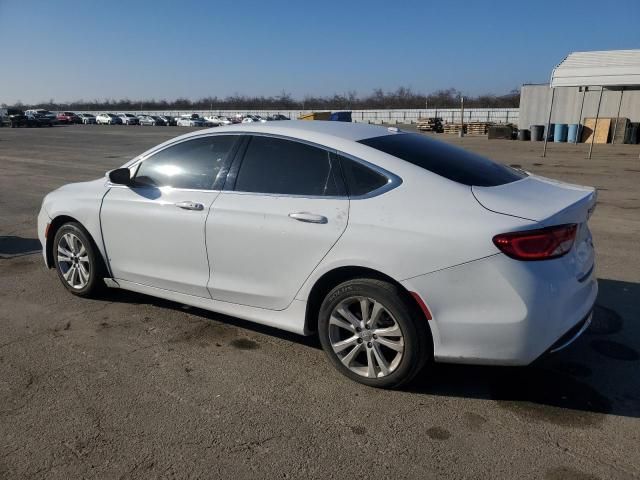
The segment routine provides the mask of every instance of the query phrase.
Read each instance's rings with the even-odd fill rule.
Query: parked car
[[[176,126],[177,124],[175,117],[168,115],[160,115],[159,118],[160,118],[164,121],[167,126]]]
[[[50,111],[43,109],[30,109],[25,111],[26,116],[27,115],[35,115],[49,119],[51,122],[56,123],[57,121],[57,115],[54,113]]]
[[[139,125],[139,121],[138,117],[132,114],[128,113],[120,113],[122,114],[118,114],[118,116],[121,120],[123,125]]]
[[[204,120],[197,114],[193,114],[189,115],[183,115],[178,119],[177,124],[179,126],[196,127],[200,127],[204,126]]]
[[[28,119],[24,111],[20,109],[8,108],[5,116],[4,123],[8,125],[12,128],[15,128],[23,126],[28,126]]]
[[[245,115],[241,123],[266,123],[266,120],[261,117],[258,115]]]
[[[371,125],[337,122],[284,122],[277,124],[220,127],[177,137],[153,148],[97,180],[64,186],[45,196],[36,225],[47,267],[55,268],[63,286],[74,295],[91,296],[104,286],[136,291],[306,335],[316,332],[331,364],[349,378],[374,387],[396,387],[410,380],[432,361],[500,365],[527,365],[542,355],[564,348],[588,328],[598,288],[594,268],[594,249],[587,221],[596,205],[596,190],[527,174],[424,135]]]
[[[2,123],[12,128],[23,127],[31,127],[52,126],[53,122],[47,117],[41,116],[31,113],[27,114],[20,109],[8,108],[3,114]]]
[[[32,114],[28,114],[27,117],[28,126],[33,127],[45,127],[43,126],[52,127],[54,122],[50,117],[42,115]]]
[[[103,113],[96,116],[96,123],[99,125],[107,125],[122,124],[122,119],[115,114],[107,113]]]
[[[141,115],[143,116],[139,116],[139,121],[140,125],[161,126],[165,126],[166,124],[164,120],[157,116],[147,115]]]
[[[232,123],[230,120],[223,116],[212,115],[210,116],[204,117],[205,121],[209,123],[212,126],[218,126],[229,125]]]
[[[78,116],[80,120],[80,123],[85,124],[96,124],[96,118],[94,115],[86,113],[79,113]]]
[[[290,120],[290,118],[282,114],[274,114],[267,117],[267,120],[272,121]]]
[[[65,124],[72,124],[81,123],[81,121],[77,114],[73,112],[67,112],[61,112],[56,115],[56,120],[58,123]]]

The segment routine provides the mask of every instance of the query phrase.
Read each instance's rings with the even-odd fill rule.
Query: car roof
[[[325,141],[331,138],[343,140],[357,141],[373,137],[395,133],[395,130],[384,127],[361,123],[355,123],[332,121],[312,121],[288,120],[275,123],[247,124],[243,125],[239,124],[215,128],[197,132],[188,135],[200,135],[205,132],[220,133],[224,132],[267,133],[288,136],[312,141],[321,139]]]
[[[316,121],[286,120],[277,122],[259,123],[255,122],[222,126],[200,130],[173,138],[144,152],[125,165],[129,165],[138,159],[143,158],[162,148],[173,143],[191,138],[209,134],[241,133],[248,134],[267,134],[293,138],[321,145],[338,150],[344,150],[357,141],[369,138],[398,133],[398,129],[359,123],[353,123],[333,121]]]

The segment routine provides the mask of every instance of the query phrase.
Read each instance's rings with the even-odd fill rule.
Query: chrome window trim
[[[376,165],[344,152],[313,142],[307,140],[289,136],[264,132],[245,132],[246,135],[259,136],[282,139],[308,145],[357,162],[368,168],[373,170],[387,178],[387,184],[363,195],[355,196],[346,195],[342,196],[309,195],[291,194],[285,194],[258,192],[250,192],[234,190],[225,190],[225,192],[243,194],[247,194],[263,196],[294,198],[325,199],[342,199],[357,200],[366,199],[381,195],[393,189],[402,184],[402,179],[398,176]],[[343,179],[346,186],[346,179]]]
[[[121,168],[128,168],[130,171],[130,175],[133,180],[141,163],[147,160],[153,156],[169,148],[189,141],[208,137],[236,135],[242,135],[242,132],[209,132],[195,135],[175,141],[153,151],[142,157],[135,159],[129,166]],[[219,192],[222,190],[204,189],[176,189],[174,190],[198,192]],[[111,182],[107,181],[109,186],[131,188],[130,186],[112,184]],[[163,187],[156,187],[148,186],[151,188],[165,188]]]
[[[361,195],[350,196],[350,200],[359,200],[372,198],[383,194],[400,186],[403,182],[402,178],[395,174],[385,169],[353,155],[340,151],[335,152],[339,155],[356,162],[378,173],[387,178],[387,183],[384,185],[365,194]]]
[[[131,164],[126,168],[133,168],[138,166],[142,162],[146,160],[152,156],[170,147],[192,140],[208,137],[218,136],[239,135],[243,135],[243,132],[208,132],[204,133],[195,135],[175,141],[171,143],[158,148],[148,153],[133,159]]]
[[[169,187],[155,187],[150,185],[148,186],[139,186],[134,188],[156,188],[154,189],[170,188],[173,193],[173,191],[184,192],[190,192],[213,193],[221,193],[223,190],[201,189],[192,189]],[[105,188],[123,188],[130,189],[133,187],[125,185],[114,184],[107,180],[105,184]]]
[[[395,174],[379,166],[345,152],[303,139],[284,135],[265,132],[247,131],[235,131],[231,132],[210,132],[194,135],[187,138],[181,139],[154,150],[136,159],[128,167],[133,179],[140,164],[154,155],[168,148],[188,141],[207,137],[232,135],[259,136],[282,139],[304,144],[347,158],[375,171],[388,179],[386,184],[363,195],[352,196],[348,195],[340,196],[285,194],[258,192],[251,192],[232,190],[186,189],[174,189],[182,191],[209,192],[219,192],[276,197],[322,199],[338,199],[361,200],[376,197],[396,188],[403,183],[402,178]],[[131,188],[123,185],[115,185],[107,180],[107,185],[112,188]]]

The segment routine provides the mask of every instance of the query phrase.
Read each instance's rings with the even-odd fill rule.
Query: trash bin
[[[542,141],[544,136],[545,125],[531,125],[530,129],[531,135],[530,139],[535,142]]]

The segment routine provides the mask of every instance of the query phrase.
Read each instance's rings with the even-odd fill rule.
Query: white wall
[[[415,123],[419,117],[442,117],[445,122],[460,122],[460,109],[409,109],[403,110],[392,109],[388,110],[352,110],[352,118],[354,122],[377,123]],[[166,114],[176,116],[183,114],[197,113],[202,116],[217,115],[233,116],[237,114],[257,114],[265,117],[271,114],[280,113],[296,120],[300,115],[310,113],[312,111],[292,110],[177,110],[155,111],[146,110],[144,111],[112,111],[116,113],[129,113],[138,114],[143,113],[155,115]],[[485,108],[465,109],[465,122],[474,121],[488,121],[502,123],[518,123],[519,109],[515,108],[490,109]],[[96,114],[102,112],[89,112]]]
[[[551,123],[564,123],[568,124],[583,123],[585,118],[596,116],[600,87],[591,87],[585,93],[583,111],[580,119],[580,109],[583,93],[576,87],[556,87]],[[519,128],[529,129],[531,125],[547,123],[551,98],[551,90],[548,85],[523,85],[521,92]],[[620,117],[628,118],[633,122],[640,122],[640,90],[625,90],[622,97],[622,102],[620,110]],[[621,91],[603,90],[599,117],[617,117]]]

